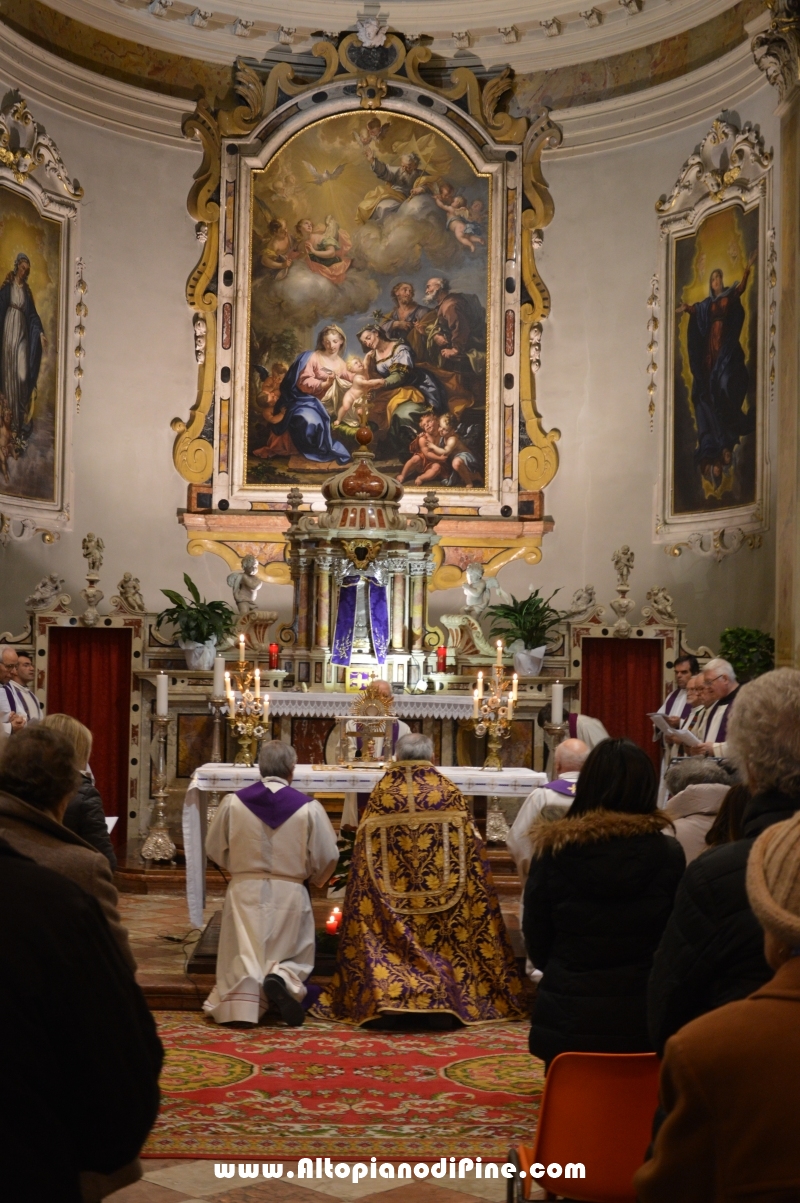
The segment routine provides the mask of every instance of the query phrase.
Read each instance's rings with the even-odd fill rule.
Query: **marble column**
[[[411,596],[410,609],[411,647],[412,651],[419,651],[423,650],[424,632],[425,569],[424,562],[415,561],[410,565],[411,573]]]
[[[406,602],[406,574],[407,568],[404,562],[393,561],[391,565],[393,571],[392,600],[391,649],[395,651],[406,651],[406,624],[405,620]]]
[[[779,95],[780,136],[781,238],[777,264],[779,307],[778,319],[777,408],[778,441],[776,507],[776,665],[800,668],[800,343],[798,327],[800,299],[800,0],[777,0],[769,27],[755,36],[751,45],[756,62]]]
[[[310,582],[309,563],[305,557],[300,557],[298,563],[297,616],[297,647],[301,649],[308,649],[310,643],[309,586]]]
[[[314,646],[327,650],[330,646],[330,640],[331,560],[319,559],[316,564],[316,589],[315,628]]]

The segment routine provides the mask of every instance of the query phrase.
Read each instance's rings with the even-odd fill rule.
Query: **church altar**
[[[272,716],[289,716],[315,718],[333,718],[350,712],[356,693],[305,692],[287,693],[278,691],[269,693],[269,709]],[[406,719],[429,718],[466,720],[471,718],[473,710],[472,694],[452,694],[441,691],[436,693],[402,694],[393,696],[393,711],[397,718]]]
[[[231,764],[210,763],[200,767],[192,776],[184,800],[182,822],[186,871],[186,890],[190,921],[193,927],[202,928],[205,899],[205,814],[201,804],[201,794],[235,792],[259,780],[258,766],[235,766]],[[490,795],[494,797],[523,797],[547,782],[547,774],[523,768],[492,770],[463,766],[438,766],[440,772],[450,780],[466,795]],[[369,793],[385,772],[380,768],[315,767],[309,764],[297,764],[292,783],[294,787],[310,795],[333,792],[354,792]]]

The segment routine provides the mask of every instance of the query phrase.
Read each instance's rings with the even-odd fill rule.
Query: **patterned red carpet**
[[[509,1147],[534,1131],[543,1080],[543,1065],[527,1053],[528,1023],[498,1024],[443,1033],[350,1030],[334,1024],[310,1021],[300,1030],[268,1025],[248,1030],[219,1028],[197,1012],[163,1011],[156,1015],[167,1054],[161,1081],[162,1101],[160,1116],[142,1156],[232,1159],[316,1156],[421,1160],[453,1155],[504,1160]]]

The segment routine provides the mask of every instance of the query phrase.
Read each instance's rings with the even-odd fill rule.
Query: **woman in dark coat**
[[[657,779],[649,756],[627,739],[608,739],[595,746],[579,776],[575,798],[566,818],[533,826],[534,851],[524,896],[524,937],[531,960],[543,973],[535,1000],[529,1043],[531,1052],[549,1064],[561,1051],[642,1052],[652,1049],[647,1032],[646,989],[653,956],[672,909],[675,893],[686,863],[679,841],[665,834],[670,819],[656,809]]]
[[[109,835],[101,796],[95,785],[89,765],[93,737],[91,731],[71,716],[64,714],[53,714],[43,720],[45,726],[55,729],[68,738],[75,749],[75,763],[81,775],[81,781],[78,789],[68,805],[62,821],[64,826],[103,854],[108,860],[112,873],[116,871],[117,861]]]

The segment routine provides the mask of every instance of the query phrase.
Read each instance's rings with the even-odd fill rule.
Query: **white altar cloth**
[[[193,774],[184,800],[182,823],[186,864],[186,888],[190,922],[194,928],[201,928],[205,901],[205,849],[200,804],[200,792],[232,793],[259,780],[259,768],[218,763],[207,763]],[[440,772],[450,780],[466,795],[486,795],[508,797],[523,797],[548,781],[546,774],[523,768],[492,770],[461,766],[438,766]],[[379,768],[326,768],[319,771],[311,765],[297,764],[292,783],[294,787],[307,794],[351,792],[369,793],[385,772]]]
[[[356,693],[328,692],[296,692],[269,691],[269,708],[271,717],[286,715],[297,717],[330,718],[349,713]],[[428,693],[394,695],[393,704],[396,716],[403,719],[412,718],[467,719],[472,718],[473,708],[472,693],[449,693],[440,691]]]

